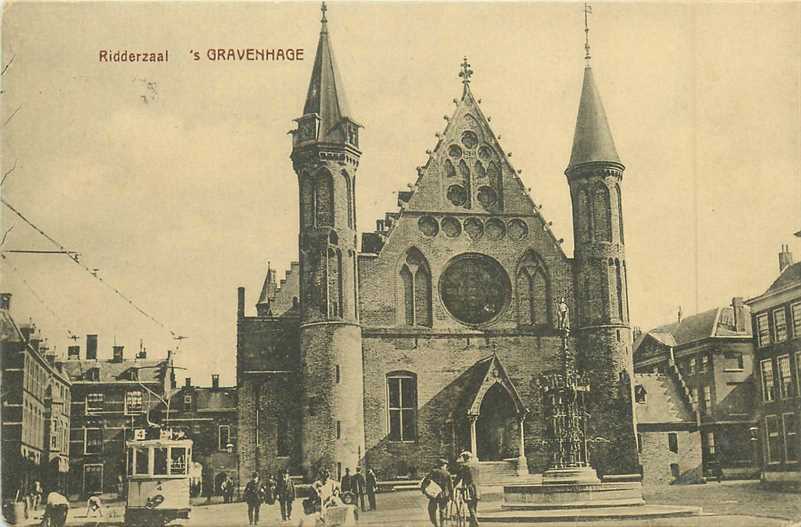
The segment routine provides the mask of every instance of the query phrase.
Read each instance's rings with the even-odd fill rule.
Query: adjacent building
[[[750,313],[742,298],[733,298],[731,305],[716,308],[680,319],[673,323],[655,328],[640,335],[635,342],[634,363],[636,373],[659,372],[673,378],[690,396],[692,405],[697,414],[703,445],[704,463],[711,469],[720,463],[725,478],[752,477],[756,472],[749,430],[754,424],[753,410],[754,390],[752,371],[753,363],[753,349]]]
[[[1,293],[0,298],[0,384],[2,390],[0,413],[2,428],[2,499],[12,499],[29,491],[33,481],[38,480],[45,489],[66,488],[69,467],[70,381],[56,361],[54,352],[47,347],[34,323],[17,324],[10,314],[11,294]]]
[[[235,446],[237,442],[238,414],[238,401],[236,387],[220,387],[219,375],[213,374],[211,380],[211,386],[193,386],[191,378],[186,378],[184,386],[170,396],[171,409],[169,423],[170,429],[183,431],[187,437],[193,440],[193,461],[195,465],[191,474],[200,476],[197,482],[192,488],[193,494],[214,495],[219,494],[221,484],[226,476],[237,479],[237,462]]]
[[[150,413],[163,407],[165,418],[170,414],[166,403],[170,392],[175,386],[172,351],[164,359],[148,359],[146,351],[140,350],[134,358],[126,358],[124,346],[113,345],[111,358],[99,358],[98,335],[87,335],[85,354],[81,354],[81,346],[75,345],[68,348],[67,357],[58,363],[69,378],[72,389],[70,437],[70,495],[83,497],[96,493],[115,493],[121,491],[125,475],[125,441],[133,439],[133,429],[145,427],[148,420],[156,418]]]
[[[244,288],[238,292],[237,343],[240,480],[252,471],[284,468],[308,474],[325,467],[337,476],[345,469],[369,463],[383,477],[426,472],[436,460],[470,449],[483,464],[482,480],[494,474],[541,472],[547,465],[537,377],[560,367],[561,340],[556,311],[561,302],[569,307],[572,332],[569,344],[577,353],[577,366],[589,374],[592,386],[590,435],[607,440],[593,443],[591,459],[600,474],[632,474],[640,469],[633,409],[633,372],[622,198],[623,165],[617,152],[591,67],[585,67],[565,185],[572,199],[575,247],[570,258],[494,133],[473,90],[473,70],[465,59],[459,72],[455,108],[410,190],[398,192],[398,208],[377,222],[375,231],[360,234],[357,224],[356,181],[361,155],[359,114],[346,104],[345,86],[335,64],[325,11],[304,107],[292,133],[291,157],[299,191],[299,257],[280,285],[270,269],[254,315],[247,312]],[[361,186],[381,186],[381,174],[362,174]],[[550,132],[569,134],[570,122],[546,124]]]
[[[801,262],[795,264],[788,246],[783,246],[779,256],[779,275],[766,291],[747,302],[752,312],[756,353],[754,364],[757,389],[756,419],[758,436],[761,444],[762,478],[769,481],[786,481],[801,482],[801,468],[799,463],[801,454],[801,351]]]
[[[672,375],[657,373],[635,373],[635,408],[637,419],[637,435],[644,484],[655,485],[686,483],[696,483],[704,481],[702,456],[702,445],[696,412],[693,407],[689,392]]]

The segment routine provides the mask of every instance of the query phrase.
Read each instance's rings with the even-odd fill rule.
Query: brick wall
[[[641,446],[640,460],[643,467],[643,483],[647,485],[664,485],[676,483],[696,483],[703,481],[702,466],[702,449],[700,433],[696,431],[663,428],[659,429],[644,427],[639,427]],[[677,435],[678,452],[672,452],[669,447],[669,440],[668,435],[672,432]],[[679,478],[674,477],[671,468],[671,464],[678,464]]]

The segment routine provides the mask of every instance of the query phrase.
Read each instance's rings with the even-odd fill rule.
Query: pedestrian
[[[359,502],[359,506],[362,512],[366,512],[365,505],[365,499],[364,499],[366,487],[366,481],[364,476],[361,472],[361,468],[356,466],[356,472],[353,476],[351,481],[352,491],[357,498]]]
[[[352,477],[350,473],[350,469],[345,467],[345,472],[341,479],[340,484],[340,489],[342,493],[348,492],[352,492]]]
[[[456,476],[455,491],[461,492],[462,497],[468,509],[470,527],[478,527],[479,525],[477,518],[477,505],[480,498],[478,486],[474,482],[472,473],[467,463],[463,461],[460,465]]]
[[[434,527],[444,527],[447,506],[452,492],[452,484],[449,473],[447,469],[448,463],[446,459],[439,459],[436,465],[423,480],[421,484],[422,493],[430,500],[427,507],[430,520]]]
[[[66,522],[69,510],[69,503],[66,497],[55,490],[49,493],[47,499],[45,507],[45,512],[42,521],[42,527],[46,526],[51,527],[64,527]]]
[[[376,499],[375,495],[378,489],[377,478],[372,468],[368,468],[367,472],[366,481],[366,491],[371,512],[372,511],[376,510]]]
[[[294,484],[287,470],[283,470],[279,480],[277,483],[277,492],[281,510],[282,520],[286,521],[291,519],[293,502],[296,497],[296,494]]]
[[[262,496],[258,473],[253,471],[251,480],[247,484],[243,493],[243,498],[248,507],[248,512],[249,526],[257,525],[259,521],[259,511],[262,500]]]
[[[277,484],[275,478],[268,472],[262,487],[262,492],[264,496],[264,500],[268,505],[272,505],[275,503],[277,496],[277,492],[276,488]]]
[[[230,476],[226,475],[225,479],[223,480],[222,487],[222,492],[224,500],[224,503],[231,503],[232,501],[234,488],[233,481]]]
[[[99,493],[95,493],[90,496],[87,501],[86,516],[88,518],[91,516],[96,518],[104,516],[103,509],[103,504],[101,499]]]
[[[36,511],[42,502],[43,493],[43,489],[41,484],[39,480],[35,480],[32,485],[32,507],[33,511]]]
[[[325,517],[325,510],[329,507],[343,505],[340,496],[340,489],[335,481],[331,479],[328,470],[324,469],[320,472],[319,479],[312,485],[319,499],[321,516]]]

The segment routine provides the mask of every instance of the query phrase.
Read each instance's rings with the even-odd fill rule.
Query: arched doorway
[[[480,461],[495,461],[518,456],[519,436],[517,429],[518,418],[514,401],[506,388],[501,383],[495,383],[486,393],[481,403],[479,416],[476,424],[477,454]]]

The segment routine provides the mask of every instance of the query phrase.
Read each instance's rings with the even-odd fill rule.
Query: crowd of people
[[[365,475],[359,466],[352,475],[349,468],[338,482],[332,478],[328,470],[322,469],[311,486],[312,493],[303,503],[304,512],[308,514],[317,512],[324,514],[327,509],[334,506],[351,505],[359,507],[362,512],[376,510],[376,493],[378,489],[377,477],[373,469],[368,469]],[[262,480],[258,473],[254,472],[244,489],[242,498],[247,505],[249,525],[258,525],[261,506],[265,503],[271,505],[277,501],[280,507],[281,517],[284,521],[292,519],[294,501],[298,497],[293,480],[287,470],[282,470],[277,479],[269,474]]]
[[[449,513],[449,507],[457,498],[466,508],[466,516],[469,521],[470,527],[478,527],[477,508],[480,497],[479,488],[475,480],[470,466],[473,458],[471,453],[465,451],[459,457],[455,474],[451,474],[448,469],[449,462],[445,459],[439,459],[437,464],[421,482],[421,490],[428,499],[427,509],[430,521],[434,527],[444,527]]]

